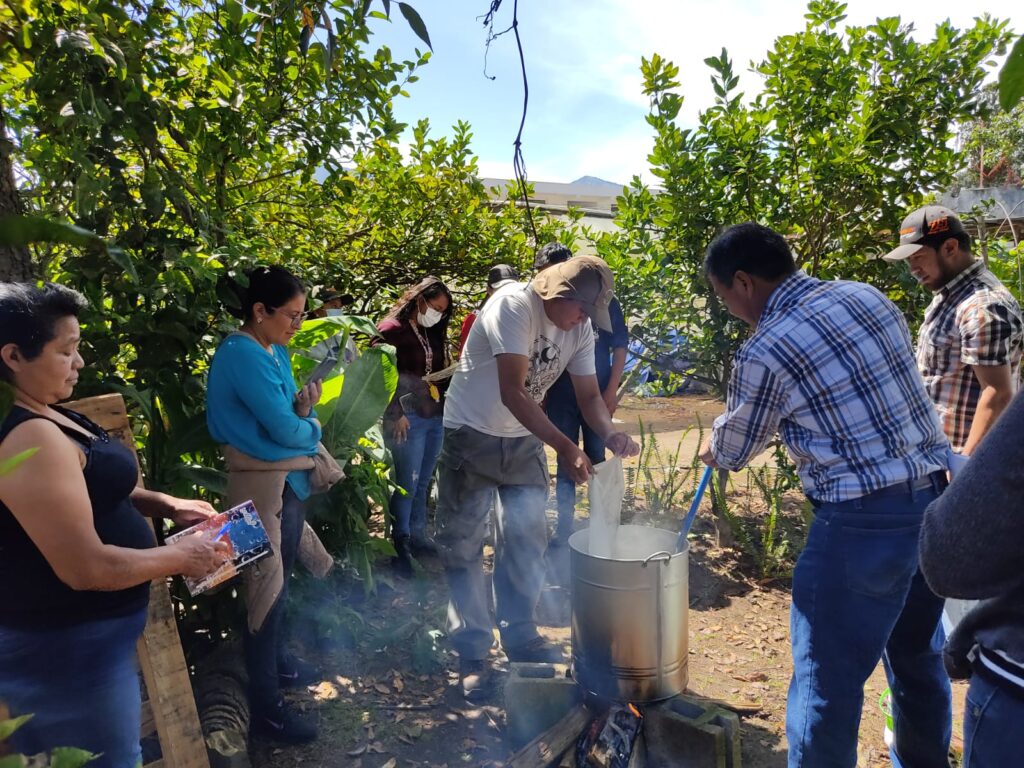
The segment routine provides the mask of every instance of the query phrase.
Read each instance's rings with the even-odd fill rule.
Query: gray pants
[[[542,442],[534,436],[510,438],[494,437],[466,427],[445,430],[438,468],[437,544],[446,569],[451,595],[448,612],[448,630],[454,647],[464,659],[484,659],[493,643],[493,620],[489,611],[482,563],[483,543],[493,492],[497,490],[495,552],[493,586],[495,613],[502,644],[506,649],[519,646],[538,637],[534,612],[544,583],[547,534],[545,512],[549,475]]]

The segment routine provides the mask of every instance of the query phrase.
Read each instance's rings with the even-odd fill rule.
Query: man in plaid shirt
[[[791,623],[793,670],[786,713],[790,767],[854,768],[857,761],[857,734],[864,701],[863,686],[882,658],[893,694],[895,726],[892,765],[946,768],[951,729],[951,692],[940,658],[944,637],[940,623],[943,601],[929,589],[918,567],[918,536],[925,507],[943,491],[949,446],[918,374],[907,324],[895,306],[874,288],[860,283],[816,280],[798,270],[784,238],[766,227],[747,222],[727,229],[710,244],[704,263],[710,283],[729,311],[755,329],[736,355],[724,413],[715,423],[702,457],[709,465],[738,471],[779,431],[793,458],[816,514],[794,572]]]
[[[969,456],[1011,400],[1017,388],[1024,337],[1024,327],[1018,302],[982,262],[973,260],[970,237],[953,211],[941,206],[927,206],[911,213],[901,224],[900,245],[883,258],[890,261],[907,261],[914,278],[935,293],[919,333],[917,359],[921,374],[954,451]]]

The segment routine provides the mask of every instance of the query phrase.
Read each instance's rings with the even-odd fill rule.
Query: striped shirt
[[[918,479],[945,467],[949,447],[915,365],[913,349],[907,325],[896,307],[874,288],[855,282],[823,282],[798,271],[784,280],[770,296],[754,332],[737,353],[729,385],[725,412],[714,422],[710,448],[719,467],[734,470],[742,468],[780,431],[799,472],[806,494],[815,501],[839,502],[857,498],[899,482]]]
[[[981,392],[981,385],[973,371],[974,366],[1010,366],[1012,381],[1016,387],[1024,343],[1024,327],[1019,306],[1011,294],[980,260],[961,272],[936,293],[926,312],[918,337],[917,363],[929,395],[937,408],[942,425],[954,451],[960,452],[967,441]]]

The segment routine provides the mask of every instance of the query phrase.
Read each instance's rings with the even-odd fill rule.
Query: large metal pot
[[[675,552],[678,533],[644,526],[624,525],[618,528],[614,558],[605,558],[589,555],[588,529],[570,536],[572,587],[572,656],[574,677],[587,691],[615,701],[648,702],[669,698],[684,691],[688,678],[688,551]]]

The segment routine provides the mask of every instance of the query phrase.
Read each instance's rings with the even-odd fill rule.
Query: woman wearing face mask
[[[446,350],[447,331],[452,312],[451,294],[445,284],[435,277],[429,277],[407,290],[391,311],[377,326],[383,341],[396,347],[399,382],[395,395],[384,416],[384,436],[386,445],[392,452],[398,484],[406,493],[396,491],[390,502],[396,555],[395,566],[399,575],[410,576],[413,572],[412,555],[433,551],[433,544],[426,535],[427,492],[440,451],[443,433],[442,412],[447,380],[431,384],[422,379],[425,375],[445,369],[449,360]]]

